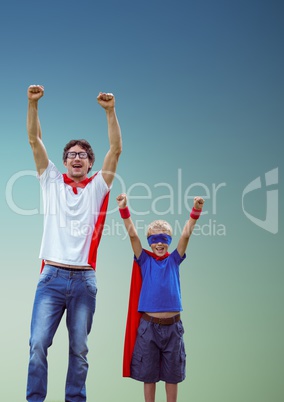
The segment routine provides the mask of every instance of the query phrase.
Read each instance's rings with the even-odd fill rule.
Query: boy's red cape
[[[137,331],[142,313],[138,312],[138,305],[140,294],[142,282],[141,270],[139,264],[134,260],[133,262],[129,296],[128,312],[127,317],[125,335],[124,343],[123,362],[123,377],[130,377],[130,366],[134,347],[137,335]],[[149,251],[144,249],[145,252],[157,260],[162,260],[168,257],[171,254],[167,253],[161,257],[156,256],[155,254]]]
[[[106,217],[107,210],[110,192],[108,192],[105,197],[101,206],[98,218],[96,222],[92,236],[90,248],[88,258],[88,264],[95,270],[96,268],[97,252],[103,230]],[[64,173],[63,176],[64,183],[70,185],[73,189],[74,193],[77,194],[77,187],[83,188],[95,177],[98,172],[96,172],[93,176],[84,180],[80,182],[75,182],[71,179]],[[41,268],[40,273],[43,269],[45,264],[42,260]]]

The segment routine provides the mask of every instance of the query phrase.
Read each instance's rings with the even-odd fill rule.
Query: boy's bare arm
[[[185,254],[188,244],[191,235],[194,229],[196,222],[198,218],[196,219],[193,218],[194,214],[190,214],[192,215],[186,223],[183,229],[180,239],[178,243],[177,250],[179,254],[181,257]],[[193,208],[196,210],[201,212],[204,203],[204,199],[200,197],[195,197],[194,200],[194,204]]]
[[[141,254],[142,250],[142,245],[138,235],[137,231],[133,222],[130,216],[130,214],[127,214],[125,218],[123,218],[124,224],[130,239],[131,244],[134,254],[138,259]],[[116,199],[120,210],[128,210],[127,205],[127,199],[126,194],[120,194]]]

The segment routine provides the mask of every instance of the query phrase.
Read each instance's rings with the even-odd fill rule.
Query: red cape
[[[142,283],[142,279],[140,267],[138,263],[134,259],[133,263],[131,279],[130,285],[129,300],[124,343],[123,362],[123,377],[130,377],[130,366],[134,347],[136,340],[137,335],[137,331],[142,313],[138,313],[138,305]],[[169,253],[166,254],[162,257],[158,257],[153,253],[149,251],[144,249],[145,252],[150,255],[154,258],[158,260],[162,260],[168,257]]]
[[[102,204],[94,229],[92,236],[89,253],[88,258],[88,263],[95,271],[96,267],[97,252],[103,230],[107,212],[109,197],[110,192],[108,192],[105,197]],[[63,174],[63,179],[65,184],[72,186],[74,193],[78,194],[77,193],[77,187],[83,188],[95,177],[98,172],[96,172],[93,176],[82,181],[78,183],[76,183],[72,180],[65,174]],[[41,268],[40,273],[43,269],[45,264],[42,260]]]

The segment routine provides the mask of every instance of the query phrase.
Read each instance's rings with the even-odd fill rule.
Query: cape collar
[[[171,254],[167,252],[167,253],[162,256],[158,256],[152,252],[148,250],[144,249],[145,252],[151,256],[156,260],[162,260],[166,258]]]
[[[77,189],[78,187],[82,188],[86,187],[86,185],[95,177],[93,176],[89,178],[88,177],[85,179],[79,182],[76,182],[68,177],[67,174],[64,173],[63,176],[64,183],[69,185],[73,188],[73,192],[76,194],[78,193]]]

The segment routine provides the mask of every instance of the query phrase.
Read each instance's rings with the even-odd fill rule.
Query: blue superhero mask
[[[161,234],[157,234],[151,235],[147,238],[149,246],[150,246],[154,243],[161,243],[165,244],[170,245],[171,241],[172,241],[172,237],[167,234],[163,233],[159,233]]]

